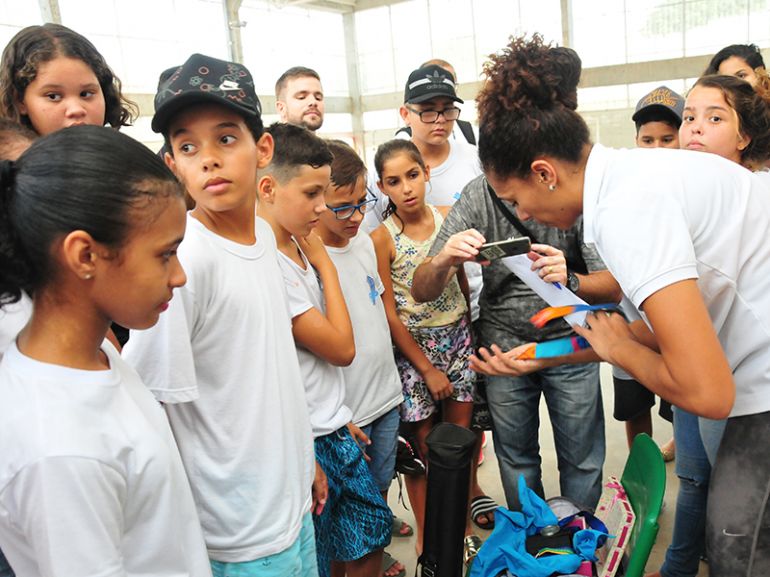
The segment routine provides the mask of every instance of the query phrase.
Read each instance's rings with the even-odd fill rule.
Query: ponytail
[[[0,306],[16,302],[20,300],[23,291],[29,291],[29,284],[30,271],[27,265],[27,260],[20,245],[11,216],[15,193],[16,163],[10,160],[0,160]]]

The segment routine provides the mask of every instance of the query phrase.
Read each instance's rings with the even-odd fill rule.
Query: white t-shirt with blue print
[[[369,424],[402,402],[402,390],[392,351],[391,336],[381,296],[385,288],[378,274],[376,257],[372,240],[363,230],[343,248],[327,247],[329,255],[336,267],[354,332],[356,355],[352,364],[342,369],[345,381],[345,403],[353,412],[353,423],[362,427]]]

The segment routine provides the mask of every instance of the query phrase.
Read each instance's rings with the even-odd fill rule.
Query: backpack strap
[[[477,144],[476,139],[472,126],[470,122],[458,119],[456,123],[461,132],[467,141],[469,143],[475,146]]]
[[[486,185],[487,191],[493,202],[498,209],[503,215],[517,230],[522,236],[528,236],[530,239],[532,244],[537,244],[538,242],[536,238],[533,234],[505,205],[491,186],[487,180]]]

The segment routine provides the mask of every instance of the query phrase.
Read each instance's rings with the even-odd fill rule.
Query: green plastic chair
[[[621,478],[621,482],[636,516],[636,521],[628,542],[628,563],[626,568],[625,577],[640,577],[644,574],[645,566],[659,530],[658,518],[665,493],[666,477],[665,465],[659,447],[647,434],[640,434],[635,437]]]

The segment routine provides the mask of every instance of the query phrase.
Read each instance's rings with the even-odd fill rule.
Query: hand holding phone
[[[531,248],[531,242],[529,237],[522,237],[518,238],[513,238],[505,240],[483,244],[479,249],[479,253],[476,257],[476,261],[492,261],[497,259],[521,254],[525,254],[529,252]]]

